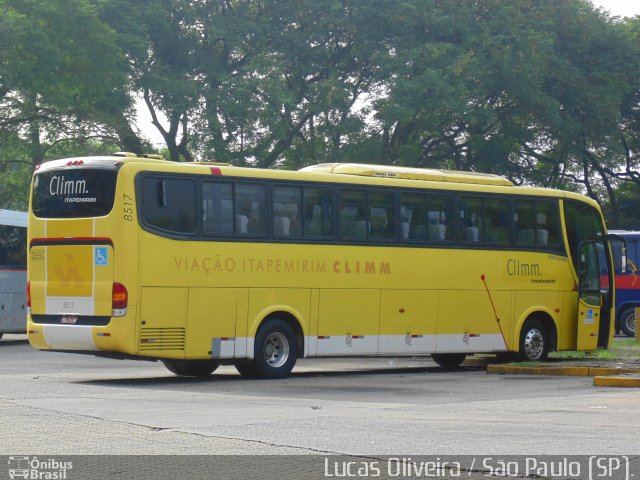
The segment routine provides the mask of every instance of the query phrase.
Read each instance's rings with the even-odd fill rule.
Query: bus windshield
[[[592,206],[569,201],[565,203],[565,217],[568,241],[569,246],[572,259],[576,268],[578,267],[578,259],[579,245],[583,242],[599,239],[601,242],[605,235],[605,229],[601,219],[597,211]]]

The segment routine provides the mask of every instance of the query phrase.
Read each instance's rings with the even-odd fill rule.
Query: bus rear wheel
[[[531,319],[526,321],[521,331],[518,356],[521,361],[542,361],[546,359],[549,352],[548,337],[545,329],[539,320],[535,319]]]
[[[463,353],[459,354],[431,354],[431,357],[439,366],[452,368],[457,367],[463,363],[467,355]]]
[[[259,376],[259,375],[256,369],[253,361],[249,360],[240,360],[233,363],[236,369],[242,376],[250,378],[255,378]]]
[[[198,377],[202,378],[210,375],[219,367],[219,362],[212,360],[162,360],[163,363],[168,370],[177,375],[182,376]]]
[[[635,337],[637,326],[636,309],[632,307],[625,310],[622,314],[620,318],[620,327],[623,333],[627,336],[631,337]]]
[[[298,349],[295,334],[291,326],[285,321],[278,319],[270,319],[259,329],[255,339],[254,358],[247,370],[250,376],[256,376],[262,378],[282,378],[287,376],[293,368],[296,362],[298,354]],[[235,366],[242,374],[245,367],[239,368]]]

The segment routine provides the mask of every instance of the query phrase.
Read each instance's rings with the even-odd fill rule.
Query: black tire
[[[237,371],[243,376],[249,378],[254,378],[258,377],[258,373],[256,369],[253,361],[249,360],[240,360],[236,361],[234,365]]]
[[[270,379],[286,377],[292,370],[297,360],[298,350],[295,334],[292,328],[287,322],[277,319],[270,319],[259,329],[255,339],[254,356],[251,366],[247,371],[251,376]]]
[[[177,375],[181,376],[200,377],[200,378],[207,377],[213,373],[219,367],[219,362],[212,360],[162,360],[163,363],[168,370]]]
[[[463,363],[466,358],[467,354],[461,353],[457,353],[453,354],[431,354],[431,358],[440,366],[450,368],[458,367]]]
[[[526,321],[521,331],[519,345],[518,359],[522,361],[545,361],[549,352],[549,337],[547,331],[539,320],[535,319],[531,319]]]
[[[622,332],[627,336],[631,337],[635,337],[636,333],[637,324],[637,320],[634,307],[624,310],[620,317],[619,325]]]

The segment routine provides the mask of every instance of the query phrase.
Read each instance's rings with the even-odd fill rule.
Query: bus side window
[[[301,232],[299,213],[301,210],[301,199],[302,195],[300,187],[284,187],[276,186],[273,190],[273,206],[272,204],[273,230],[274,236],[279,237],[299,237]]]
[[[0,225],[0,267],[21,268],[26,268],[27,237],[26,232],[26,228],[6,225]]]
[[[344,238],[366,238],[367,235],[366,220],[364,213],[366,202],[365,192],[358,190],[342,190],[340,194],[340,236]]]
[[[640,241],[636,240],[627,240],[627,266],[626,270],[627,274],[636,275],[640,275]]]
[[[517,200],[514,202],[515,210],[515,216],[514,216],[516,228],[516,244],[524,246],[533,246],[535,242],[534,203],[532,200]]]
[[[517,244],[523,246],[548,246],[546,245],[558,246],[560,243],[558,231],[558,210],[556,202],[545,200],[515,200],[514,204],[515,210],[516,240]]]
[[[266,235],[265,207],[266,201],[266,194],[265,187],[261,185],[255,185],[237,184],[234,193],[234,200],[236,216],[236,234],[240,235],[255,236],[262,236]]]
[[[483,236],[482,209],[482,197],[460,196],[460,214],[462,238],[463,242],[474,243],[482,242]]]
[[[431,242],[442,242],[451,240],[453,231],[450,225],[451,220],[452,202],[452,198],[450,195],[436,194],[430,194],[428,198],[428,240]]]
[[[332,212],[333,206],[333,191],[327,188],[303,187],[304,235],[309,237],[332,236],[333,232]]]
[[[370,238],[379,239],[391,239],[395,237],[394,202],[394,193],[373,191],[368,193],[369,223],[369,234]]]
[[[401,240],[406,241],[426,240],[427,233],[426,215],[426,195],[420,193],[408,192],[400,194],[400,236]]]
[[[558,226],[559,222],[557,201],[539,200],[535,201],[536,213],[536,240],[538,245],[560,245],[560,239],[558,231]]]
[[[485,237],[485,242],[504,244],[509,243],[510,240],[509,235],[508,218],[509,206],[507,200],[503,198],[486,197],[484,200]]]
[[[171,178],[148,178],[144,179],[142,184],[143,196],[143,221],[148,225],[169,232],[184,234],[192,234],[196,232],[196,224],[195,183],[191,180]]]
[[[204,235],[208,235],[233,234],[234,228],[233,199],[232,194],[232,184],[205,182],[202,186],[203,224]]]

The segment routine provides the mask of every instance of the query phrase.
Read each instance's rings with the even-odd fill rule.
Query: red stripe
[[[0,268],[0,271],[15,272],[25,272],[27,271],[26,269],[22,269],[4,268]]]
[[[616,275],[616,287],[620,289],[636,289],[640,290],[640,275]]]

